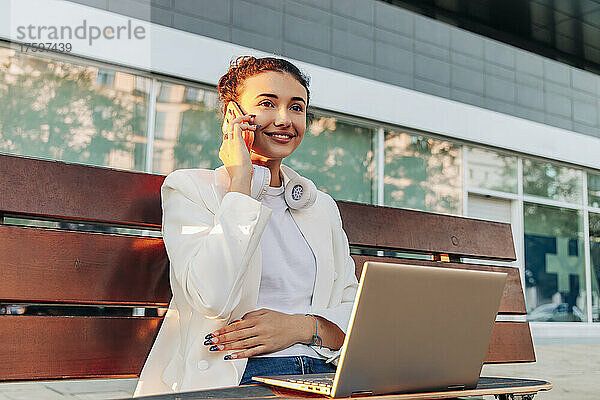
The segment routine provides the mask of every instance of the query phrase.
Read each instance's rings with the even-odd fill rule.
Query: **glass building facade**
[[[600,171],[466,143],[445,136],[348,117],[322,109],[316,109],[302,144],[286,162],[336,199],[491,219],[512,223],[521,271],[529,321],[599,323],[600,223]],[[166,175],[179,168],[216,168],[222,164],[218,157],[221,123],[216,90],[211,86],[144,73],[74,57],[24,54],[6,45],[0,45],[0,152]]]

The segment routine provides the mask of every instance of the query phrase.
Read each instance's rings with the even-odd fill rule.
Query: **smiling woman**
[[[299,73],[264,70],[247,77],[241,83],[238,79],[228,79],[227,74],[235,74],[236,69],[232,69],[221,79],[218,88],[223,103],[232,106],[227,108],[230,112],[225,115],[224,131],[231,131],[235,129],[235,118],[240,118],[241,128],[248,126],[253,133],[253,143],[249,154],[252,164],[268,167],[271,173],[271,186],[280,186],[279,170],[282,159],[288,156],[301,144],[306,128],[306,109],[308,101],[308,82]],[[228,166],[228,171],[236,178],[235,171]],[[230,141],[236,140],[234,131]],[[228,87],[235,85],[235,89]],[[226,141],[225,146],[230,143]]]
[[[222,140],[219,156],[224,165],[216,169],[180,169],[169,174],[162,185],[163,239],[170,261],[172,300],[156,340],[141,373],[135,396],[224,387],[250,383],[253,376],[329,372],[334,372],[344,339],[358,285],[346,235],[342,228],[339,211],[332,197],[316,188],[313,182],[281,163],[300,146],[306,129],[309,100],[308,78],[286,59],[245,57],[232,61],[228,72],[219,79],[218,89],[223,113]]]

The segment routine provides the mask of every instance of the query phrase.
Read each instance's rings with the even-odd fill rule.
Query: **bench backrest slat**
[[[487,354],[485,360],[485,364],[492,364],[522,362],[535,362],[536,360],[529,324],[526,322],[515,322],[503,321],[501,322],[496,322],[493,329]]]
[[[2,278],[0,282],[0,301],[18,303],[22,302],[153,306],[167,306],[171,296],[168,275],[168,260],[162,239],[86,232],[77,232],[16,226],[0,226],[0,246]]]
[[[160,199],[160,188],[165,176],[133,172],[54,161],[50,161],[5,155],[0,155],[0,211],[9,214],[22,214],[88,221],[95,221],[118,224],[135,225],[151,227],[160,227],[162,213]]]
[[[526,314],[526,310],[522,288],[520,282],[520,274],[518,268],[499,266],[493,266],[477,264],[442,263],[434,261],[408,259],[402,260],[397,258],[387,257],[377,257],[362,255],[352,255],[355,262],[357,277],[360,277],[364,263],[367,261],[374,261],[396,263],[404,263],[413,265],[417,265],[464,269],[499,272],[504,272],[508,274],[507,280],[499,309],[499,313],[503,314],[520,315]]]
[[[344,227],[350,240],[350,245],[394,249],[399,251],[420,253],[449,254],[465,257],[510,261],[514,261],[516,257],[509,224],[441,214],[435,214],[419,211],[338,201]]]
[[[0,320],[0,340],[3,344],[3,351],[0,351],[0,380],[11,380],[56,379],[94,377],[131,377],[138,376],[149,352],[162,319],[157,317],[130,318],[124,317],[71,317],[49,316],[5,315]]]

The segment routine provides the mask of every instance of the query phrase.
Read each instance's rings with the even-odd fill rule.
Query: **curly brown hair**
[[[229,101],[236,101],[239,103],[240,92],[246,79],[265,71],[272,71],[289,73],[307,90],[307,117],[309,121],[312,119],[312,114],[308,113],[308,104],[310,100],[310,94],[309,87],[310,78],[299,70],[294,64],[284,59],[271,57],[257,58],[253,56],[240,56],[231,61],[228,71],[220,78],[217,87],[219,98],[221,102],[220,110],[223,117],[225,116],[226,108]]]

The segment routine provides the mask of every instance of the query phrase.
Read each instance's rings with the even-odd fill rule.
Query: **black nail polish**
[[[210,333],[206,335],[205,338],[206,339],[212,339],[210,338],[214,337],[212,333]]]
[[[231,360],[231,356],[230,355],[226,355],[224,358],[224,360]]]
[[[209,339],[207,339],[204,343],[204,345],[211,345],[214,343]]]
[[[209,350],[210,351],[217,351],[220,349],[215,345],[214,345],[210,347]]]

